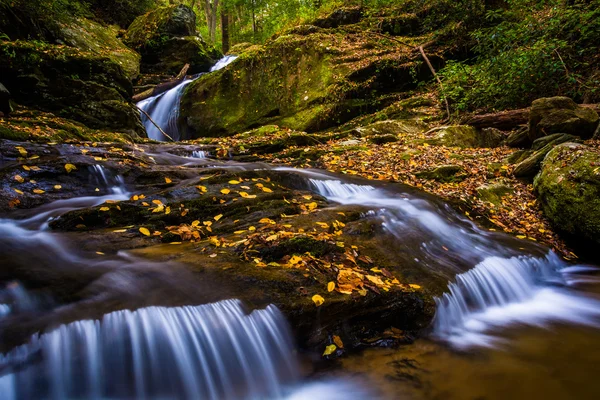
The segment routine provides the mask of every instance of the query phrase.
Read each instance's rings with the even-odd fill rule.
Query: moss
[[[544,214],[558,230],[565,232],[586,243],[600,244],[600,153],[596,150],[589,147],[572,143],[566,143],[557,146],[549,152],[543,162],[541,171],[534,180],[534,187],[538,195]]]
[[[281,260],[285,255],[302,254],[309,253],[315,257],[321,257],[327,254],[335,252],[342,252],[344,251],[334,244],[323,240],[317,240],[308,236],[298,236],[282,242],[277,245],[277,246],[264,248],[259,250],[261,258],[269,262]]]
[[[463,170],[462,167],[455,165],[443,165],[431,170],[416,173],[416,176],[420,178],[427,179],[435,180],[441,182],[458,182],[463,180],[466,178],[466,174],[460,174]]]
[[[514,192],[513,188],[505,184],[499,182],[495,183],[483,185],[477,188],[477,193],[479,198],[483,201],[489,202],[495,205],[500,205],[502,202],[502,198],[507,195]]]

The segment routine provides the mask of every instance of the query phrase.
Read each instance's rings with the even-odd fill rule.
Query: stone
[[[450,147],[460,147],[467,148],[482,147],[486,148],[493,147],[497,147],[502,141],[504,137],[502,133],[496,129],[490,128],[479,130],[471,126],[465,125],[457,125],[453,126],[444,126],[433,129],[425,134],[428,136],[427,143],[435,145],[442,145]]]
[[[523,127],[510,133],[506,139],[505,142],[507,146],[517,148],[526,148],[531,146],[532,141],[529,137],[529,131],[528,127]]]
[[[504,183],[500,182],[495,182],[482,185],[477,188],[478,197],[482,200],[492,203],[495,205],[500,205],[502,202],[502,198],[508,194],[513,193],[514,189],[510,186]]]
[[[223,55],[213,47],[208,45],[196,31],[196,16],[192,9],[182,4],[159,7],[148,13],[140,16],[134,20],[127,30],[125,41],[127,45],[140,52],[142,59],[141,70],[145,73],[166,73],[176,75],[186,63],[190,64],[189,74],[193,74],[208,71],[213,64]]]
[[[556,133],[565,133],[580,137],[584,139],[588,139],[592,137],[599,122],[599,117],[597,112],[590,108],[583,107],[578,105],[571,99],[566,97],[539,98],[532,103],[529,120],[529,137],[532,141],[538,138]]]
[[[543,211],[545,215],[556,229],[571,236],[577,241],[596,245],[600,244],[600,152],[596,149],[581,144],[571,143],[564,143],[557,146],[549,152],[544,161],[540,173],[534,180],[534,186]]]
[[[441,182],[457,182],[463,180],[465,177],[465,175],[459,173],[463,171],[463,168],[457,165],[443,165],[430,170],[416,173],[415,175],[419,178],[434,180]]]
[[[535,148],[533,153],[525,159],[517,164],[513,172],[514,176],[523,178],[535,176],[539,171],[542,162],[550,150],[559,144],[567,142],[567,141],[577,139],[574,136],[565,134],[555,134],[535,140],[533,145]]]
[[[16,103],[54,113],[58,116],[82,122],[91,128],[112,130],[116,132],[124,132],[145,137],[145,133],[138,111],[129,103],[133,90],[132,84],[122,67],[109,57],[71,47],[51,45],[37,42],[15,41],[17,42],[0,42],[0,76],[6,79],[5,83],[10,91]]]

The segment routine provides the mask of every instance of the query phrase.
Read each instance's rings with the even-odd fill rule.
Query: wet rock
[[[0,42],[0,75],[6,79],[5,83],[17,103],[47,111],[53,112],[59,116],[79,121],[92,128],[109,129],[119,132],[126,132],[134,135],[145,136],[145,131],[141,123],[139,113],[129,102],[133,90],[132,85],[122,67],[108,57],[70,47],[50,45],[44,43],[16,41],[17,42]]]
[[[596,245],[600,244],[600,154],[598,150],[581,144],[571,143],[564,143],[557,146],[549,152],[543,163],[541,171],[534,181],[534,187],[545,215],[557,229],[573,237],[575,243],[583,243]]]
[[[477,192],[478,196],[481,200],[493,203],[495,205],[500,205],[502,202],[502,197],[506,195],[514,192],[514,189],[510,186],[506,184],[499,182],[494,183],[482,185],[477,188]]]
[[[589,108],[582,107],[578,105],[571,99],[566,97],[539,98],[532,103],[529,120],[529,137],[532,141],[540,137],[556,133],[564,133],[579,136],[584,139],[591,138],[598,125],[599,119],[597,112]]]
[[[529,131],[528,127],[523,127],[515,131],[511,132],[505,141],[506,145],[510,147],[521,148],[527,148],[531,145],[532,141],[529,136]]]
[[[342,8],[338,9],[326,17],[324,18],[318,19],[313,22],[313,25],[323,28],[336,28],[340,26],[358,23],[361,19],[362,15],[362,9],[358,7],[351,8]]]
[[[455,182],[463,180],[467,176],[464,174],[460,174],[463,170],[461,166],[455,165],[444,165],[428,171],[420,172],[414,174],[419,178],[435,180],[441,182]]]
[[[382,144],[396,142],[399,140],[397,136],[392,134],[388,134],[386,135],[377,135],[369,137],[368,141],[371,143],[378,144]]]
[[[142,59],[142,71],[146,73],[158,72],[162,73],[177,74],[186,63],[190,64],[189,74],[207,71],[222,55],[214,47],[210,46],[196,33],[196,15],[190,8],[184,5],[172,5],[158,8],[135,19],[128,29],[125,40],[128,45],[140,52]]]
[[[473,127],[466,125],[458,125],[454,126],[446,126],[433,129],[425,134],[430,137],[426,140],[429,144],[440,145],[451,147],[498,147],[504,138],[504,136],[501,131],[491,128],[487,128],[480,131]]]

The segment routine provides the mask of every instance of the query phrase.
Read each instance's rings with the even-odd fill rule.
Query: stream
[[[195,149],[186,155],[170,153],[167,145],[146,153],[158,167],[197,170],[250,171],[280,175],[298,189],[323,197],[334,211],[343,206],[360,206],[363,218],[381,227],[385,251],[416,280],[443,283],[436,300],[435,318],[414,343],[394,348],[365,348],[324,364],[319,356],[298,349],[292,325],[274,304],[252,310],[210,282],[200,282],[181,264],[146,259],[130,252],[127,246],[108,256],[82,247],[75,234],[54,232],[49,225],[66,213],[112,201],[129,199],[138,184],[99,164],[89,167],[87,185],[98,188],[97,194],[61,199],[0,219],[0,262],[6,269],[0,279],[0,399],[120,399],[139,398],[172,399],[498,399],[510,398],[589,399],[600,397],[600,387],[595,376],[600,357],[600,271],[594,266],[569,264],[544,246],[481,228],[438,199],[402,185],[368,181],[328,172],[212,159],[209,150]],[[176,124],[178,101],[190,79],[177,87],[139,105],[173,137],[180,138]],[[80,288],[82,300],[66,304],[37,290],[35,282],[47,276],[57,284]],[[150,138],[161,140],[160,132],[145,121]],[[236,57],[221,60],[212,70],[225,67]],[[24,341],[25,332],[37,332]],[[93,282],[79,285],[78,278]]]

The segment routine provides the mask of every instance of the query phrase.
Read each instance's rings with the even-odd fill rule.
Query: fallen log
[[[169,81],[161,83],[157,85],[134,96],[132,99],[135,104],[150,97],[152,97],[167,91],[173,88],[178,85],[184,80],[188,70],[191,64],[185,64],[183,68],[175,78]]]
[[[478,129],[489,128],[494,128],[505,131],[513,130],[519,126],[528,124],[529,120],[530,108],[525,108],[523,109],[511,110],[472,116],[465,121],[465,125],[470,125]],[[600,104],[581,104],[580,106],[594,109],[598,112],[600,109]]]

